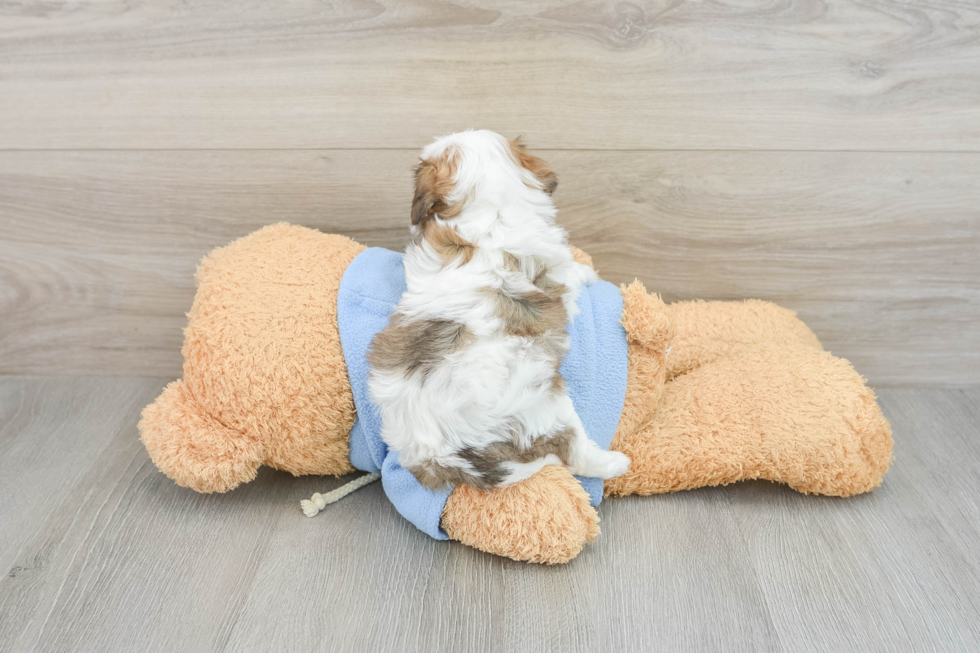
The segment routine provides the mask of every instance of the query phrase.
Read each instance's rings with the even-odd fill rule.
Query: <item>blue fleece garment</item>
[[[341,342],[356,408],[356,418],[350,434],[350,461],[355,468],[368,472],[381,472],[384,491],[399,512],[422,531],[437,539],[449,539],[439,525],[442,512],[452,488],[436,491],[424,487],[398,461],[398,452],[389,451],[381,436],[381,417],[379,408],[369,397],[367,352],[375,335],[386,327],[406,287],[402,254],[381,248],[368,248],[354,259],[343,275],[338,294],[338,323]],[[609,448],[623,408],[627,377],[627,340],[621,321],[623,302],[618,288],[607,282],[601,281],[590,287],[583,287],[578,302],[580,311],[569,328],[571,347],[559,370],[566,382],[570,398],[590,438],[605,450]],[[603,496],[603,479],[576,477],[589,495],[591,505],[598,506]]]

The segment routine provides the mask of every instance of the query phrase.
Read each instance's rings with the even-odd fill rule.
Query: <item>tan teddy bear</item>
[[[626,475],[604,482],[606,496],[648,495],[759,478],[785,483],[800,492],[839,496],[865,493],[879,485],[891,462],[892,434],[872,392],[848,362],[824,352],[816,336],[791,312],[764,301],[664,303],[636,282],[621,288],[628,357],[625,403],[611,447],[628,455],[633,461]],[[208,255],[197,272],[198,289],[185,334],[183,379],[171,383],[143,413],[139,431],[155,464],[179,484],[201,492],[224,492],[253,479],[262,464],[296,474],[338,475],[353,472],[348,444],[356,413],[337,323],[337,296],[344,270],[366,248],[347,238],[279,223],[260,230]],[[479,549],[518,560],[552,563],[568,561],[599,534],[598,516],[581,484],[563,468],[547,467],[526,481],[487,493],[462,485],[451,490],[441,515],[441,527],[449,537]],[[576,259],[591,264],[586,254],[576,251]]]

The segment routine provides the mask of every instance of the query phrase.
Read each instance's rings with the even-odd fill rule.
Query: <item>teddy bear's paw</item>
[[[517,560],[550,564],[568,562],[599,534],[598,515],[589,502],[589,497],[577,480],[563,467],[547,466],[533,476],[513,485],[486,492],[464,485],[456,486],[443,509],[442,527],[451,538],[483,551]]]

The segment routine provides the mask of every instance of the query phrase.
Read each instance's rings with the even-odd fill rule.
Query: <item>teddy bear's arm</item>
[[[442,527],[451,538],[483,551],[517,560],[550,564],[567,562],[576,556],[586,544],[594,540],[599,533],[597,511],[589,504],[589,497],[577,480],[564,467],[546,466],[534,476],[511,486],[486,492],[462,485],[453,490],[442,513]]]

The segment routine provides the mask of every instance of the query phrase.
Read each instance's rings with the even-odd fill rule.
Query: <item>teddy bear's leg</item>
[[[483,551],[517,560],[551,564],[567,562],[576,556],[586,544],[594,540],[599,533],[597,511],[589,504],[589,497],[577,480],[564,467],[546,466],[534,476],[510,486],[486,492],[465,485],[457,486],[451,494],[443,511],[441,523],[449,537]]]
[[[891,428],[879,409],[874,394],[848,362],[812,347],[758,346],[702,366],[666,384],[660,408],[644,427],[619,435],[612,445],[633,459],[627,474],[605,482],[605,493],[617,495],[662,493],[758,478],[785,483],[804,493],[845,496],[866,492],[878,486],[892,459]]]
[[[202,410],[181,379],[168,385],[159,398],[144,409],[139,427],[144,444],[156,466],[180,485],[202,492],[224,492],[255,478],[263,457],[261,445],[258,441],[224,425],[210,417]]]
[[[694,300],[677,302],[667,305],[667,313],[674,330],[670,353],[667,359],[667,378],[670,379],[731,354],[743,348],[766,344],[822,349],[822,345],[810,329],[791,311],[766,301],[756,300],[730,302]]]

